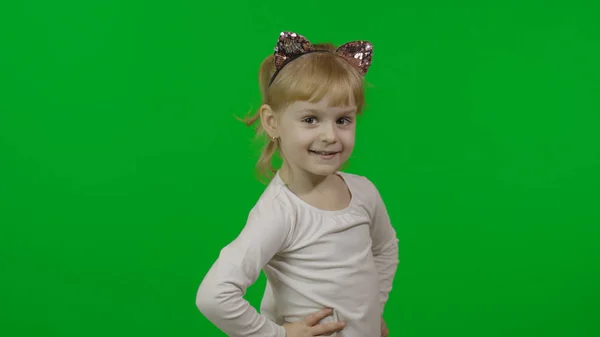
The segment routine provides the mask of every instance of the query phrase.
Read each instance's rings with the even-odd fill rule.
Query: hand
[[[335,322],[324,324],[316,324],[320,321],[333,313],[333,309],[324,309],[306,317],[301,321],[290,323],[285,323],[283,326],[286,332],[286,337],[303,337],[322,336],[326,336],[336,332],[342,331],[345,326],[345,322]]]
[[[389,331],[385,322],[382,315],[381,324],[381,337],[387,337],[389,335]]]

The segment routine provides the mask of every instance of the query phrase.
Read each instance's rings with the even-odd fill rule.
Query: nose
[[[322,142],[329,143],[335,143],[337,140],[337,130],[335,124],[331,125],[332,124],[323,124],[322,132],[321,133],[320,138]]]

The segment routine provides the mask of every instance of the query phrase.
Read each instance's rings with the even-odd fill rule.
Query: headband
[[[274,49],[274,61],[276,69],[269,83],[269,87],[281,69],[290,62],[303,55],[315,52],[330,52],[325,50],[316,50],[312,44],[303,36],[292,32],[282,32],[279,37],[276,47]],[[354,41],[344,44],[336,49],[333,53],[344,58],[364,76],[367,72],[371,64],[373,47],[371,43],[367,41]]]

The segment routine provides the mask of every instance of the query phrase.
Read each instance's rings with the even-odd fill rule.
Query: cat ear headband
[[[303,36],[292,32],[282,32],[279,37],[274,54],[274,61],[276,70],[271,79],[269,85],[271,84],[280,70],[291,61],[303,55],[314,52],[330,52],[325,50],[316,50],[312,44]],[[344,44],[335,50],[333,53],[344,58],[360,72],[364,76],[367,72],[371,64],[373,47],[371,43],[367,41],[353,41]]]

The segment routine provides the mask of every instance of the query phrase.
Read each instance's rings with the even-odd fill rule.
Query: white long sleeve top
[[[345,209],[334,211],[321,210],[305,202],[289,190],[277,173],[249,214],[247,223],[237,238],[223,249],[203,280],[197,292],[196,305],[204,316],[230,337],[285,337],[284,323],[297,321],[325,307],[333,308],[336,314],[321,321],[343,320],[347,323],[341,335],[345,337],[379,337],[381,332],[381,316],[390,291],[398,263],[398,239],[378,190],[367,178],[349,173],[339,172],[350,190],[351,202]],[[255,282],[263,269],[268,281],[259,313],[243,297],[247,288]]]

